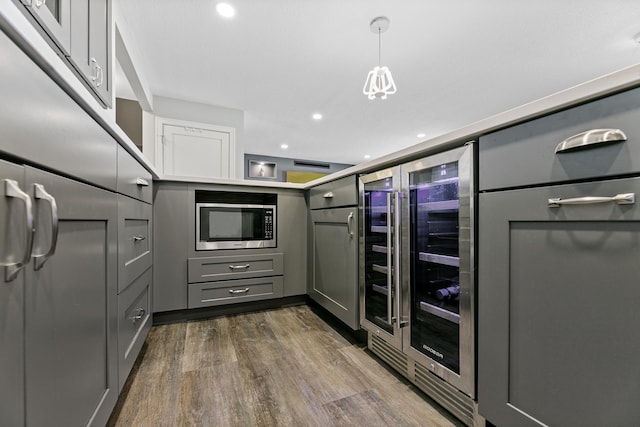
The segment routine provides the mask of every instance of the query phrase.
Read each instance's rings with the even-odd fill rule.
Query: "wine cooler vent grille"
[[[474,403],[472,399],[441,379],[430,371],[427,368],[416,362],[415,367],[415,384],[428,395],[448,410],[467,425],[474,426]]]
[[[370,349],[383,360],[393,368],[406,377],[408,374],[408,361],[407,356],[388,344],[383,340],[376,336],[371,336],[371,342]]]

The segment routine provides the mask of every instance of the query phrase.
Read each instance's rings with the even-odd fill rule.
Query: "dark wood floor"
[[[347,339],[322,320],[309,306],[301,305],[282,309],[153,327],[110,421],[110,426],[359,426],[463,426],[403,379],[395,375],[358,343]]]

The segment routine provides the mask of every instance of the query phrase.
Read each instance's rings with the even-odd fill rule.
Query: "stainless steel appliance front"
[[[196,250],[240,249],[253,248],[262,248],[277,247],[276,237],[277,233],[276,226],[277,222],[276,205],[239,204],[235,203],[196,203]]]
[[[371,334],[385,341],[471,398],[475,397],[475,339],[473,231],[474,225],[473,144],[365,176],[360,177],[360,284],[361,326]]]

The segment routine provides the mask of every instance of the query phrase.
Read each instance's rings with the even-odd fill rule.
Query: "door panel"
[[[231,143],[229,133],[215,131],[209,129],[163,124],[162,128],[163,140],[162,150],[163,164],[163,173],[169,175],[206,177],[234,178],[235,164],[234,148]]]
[[[24,381],[23,377],[24,367],[23,334],[24,286],[24,272],[20,273],[15,279],[9,282],[5,282],[5,267],[1,267],[0,272],[0,424],[10,426],[19,426],[24,425]],[[25,219],[24,206],[12,199],[6,196],[4,180],[9,179],[16,181],[24,191],[24,167],[0,160],[0,265],[14,262],[19,259],[24,251],[24,236],[16,236],[15,231],[22,230]]]
[[[640,420],[640,409],[632,397],[640,395],[640,339],[636,329],[640,322],[640,289],[636,283],[640,273],[640,210],[636,204],[599,203],[548,207],[548,199],[614,195],[621,193],[640,193],[640,178],[480,194],[480,258],[479,268],[480,294],[478,366],[479,370],[478,393],[479,412],[497,425],[633,426]]]
[[[330,311],[354,330],[359,330],[357,264],[357,207],[336,209],[314,210],[311,214],[313,231],[313,271],[312,288],[310,292],[311,297]]]
[[[26,291],[26,342],[27,426],[104,424],[117,397],[116,298],[117,205],[115,195],[92,187],[32,169],[27,169],[28,184],[41,183],[57,201],[59,223],[57,243],[54,255],[46,261],[41,269],[35,271],[34,263],[30,264],[27,279],[31,284]],[[34,253],[44,253],[51,243],[51,234],[37,232]],[[36,209],[39,223],[48,215],[47,207],[38,205]]]

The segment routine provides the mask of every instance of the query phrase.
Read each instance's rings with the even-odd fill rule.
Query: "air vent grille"
[[[406,355],[376,336],[372,336],[370,349],[383,360],[393,368],[405,376],[408,376],[408,359]]]
[[[318,162],[303,160],[294,160],[294,166],[302,167],[319,168],[326,169],[330,169],[331,165],[328,163]]]
[[[472,399],[441,379],[419,363],[415,363],[415,384],[428,395],[467,425],[474,426],[474,402]]]

